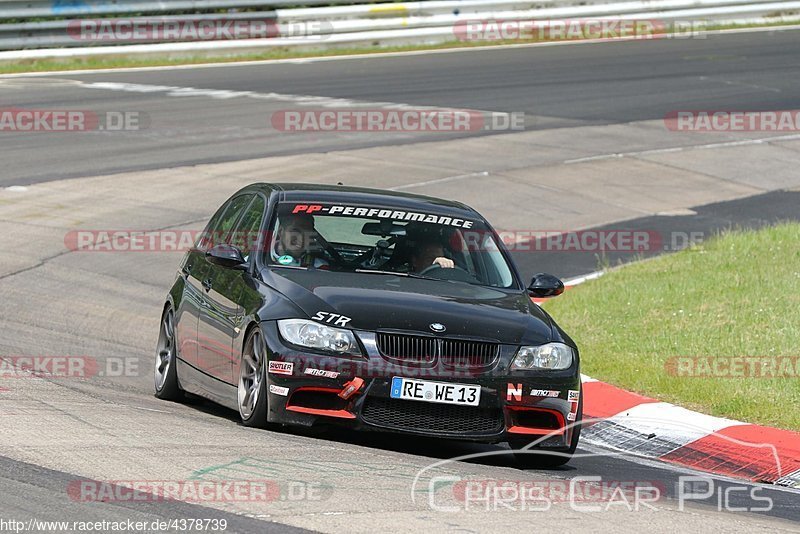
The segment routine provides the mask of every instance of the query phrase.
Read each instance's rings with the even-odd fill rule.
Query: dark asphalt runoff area
[[[693,208],[694,214],[648,216],[573,232],[574,241],[568,241],[566,236],[560,239],[553,237],[549,245],[547,238],[520,244],[517,248],[526,250],[511,253],[521,273],[547,272],[566,279],[583,276],[598,270],[683,249],[693,243],[698,243],[730,230],[754,229],[789,221],[800,221],[800,191],[775,191],[732,201],[714,203]],[[631,250],[575,250],[574,246],[585,234],[594,242],[614,233],[622,233],[629,236],[638,235],[648,242],[648,246],[641,251]]]
[[[81,477],[0,456],[0,484],[3,488],[2,509],[3,519],[22,517],[27,518],[20,532],[26,531],[28,517],[35,517],[32,532],[59,531],[47,529],[47,525],[67,520],[99,524],[91,530],[102,532],[112,532],[112,526],[103,527],[103,523],[122,522],[125,526],[121,530],[126,531],[127,521],[147,525],[146,529],[132,531],[137,532],[178,532],[179,528],[159,528],[176,520],[208,520],[219,521],[227,527],[221,531],[246,534],[264,534],[281,533],[298,534],[312,531],[212,509],[204,506],[173,500],[94,502],[84,502],[78,499],[64,499],[69,487]],[[1,533],[15,530],[0,528]],[[73,531],[71,526],[60,531]]]

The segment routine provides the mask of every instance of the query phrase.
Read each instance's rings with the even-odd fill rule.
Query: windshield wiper
[[[440,279],[425,276],[414,273],[399,272],[379,270],[365,269],[355,269],[355,273],[376,274],[387,275],[391,275],[403,277],[408,277],[420,279],[433,280],[438,280]]]
[[[379,270],[363,269],[356,269],[355,272],[358,273],[372,274],[391,275],[429,280],[459,284],[460,283],[482,287],[492,287],[494,286],[489,286],[478,281],[456,280],[444,278],[439,278],[422,275],[412,272],[399,272]]]
[[[284,268],[288,269],[305,270],[309,270],[309,268],[305,266],[293,265],[270,264],[269,264],[268,267],[271,268]]]
[[[381,270],[373,269],[366,269],[360,268],[353,271],[357,273],[376,274],[396,275],[399,276],[408,276],[408,273],[397,272]]]

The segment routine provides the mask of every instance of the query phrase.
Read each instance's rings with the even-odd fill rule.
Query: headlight
[[[313,321],[301,319],[286,319],[277,321],[280,334],[287,341],[295,345],[321,350],[343,353],[361,353],[354,335],[350,330],[330,327]]]
[[[572,348],[562,343],[550,343],[540,346],[524,346],[520,348],[511,365],[511,369],[534,370],[562,370],[570,367],[574,359],[574,353]]]

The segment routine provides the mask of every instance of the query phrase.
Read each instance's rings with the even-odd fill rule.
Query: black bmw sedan
[[[187,391],[239,411],[244,426],[340,424],[354,430],[392,432],[486,442],[509,442],[521,462],[549,467],[567,462],[578,444],[582,406],[578,350],[574,342],[532,298],[556,296],[565,289],[561,280],[540,273],[526,286],[497,234],[481,215],[462,203],[415,195],[340,186],[258,183],[238,191],[220,207],[183,260],[164,305],[155,364],[155,394],[161,399],[180,400]]]

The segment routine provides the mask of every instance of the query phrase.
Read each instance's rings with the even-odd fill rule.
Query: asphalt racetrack
[[[401,103],[418,106],[526,113],[526,131],[658,120],[677,109],[790,110],[796,106],[800,48],[795,30],[686,39],[644,41],[476,51],[468,53],[430,53],[396,57],[313,62],[300,60],[268,65],[213,68],[166,69],[148,72],[120,72],[96,74],[68,74],[36,79],[5,79],[0,86],[2,102],[28,108],[56,108],[136,111],[148,116],[152,127],[119,135],[97,135],[72,141],[46,133],[3,138],[3,150],[13,150],[14,157],[7,161],[0,186],[115,172],[313,152],[322,152],[441,139],[443,134],[365,136],[348,132],[309,136],[287,135],[272,128],[268,116],[277,110],[337,104],[336,98],[378,109],[381,103]],[[123,90],[82,88],[76,81],[85,84],[111,83],[150,86]],[[193,97],[188,89],[231,92]],[[303,96],[326,97],[302,101]],[[619,151],[627,151],[626,145],[615,145]]]
[[[161,309],[181,254],[174,252],[73,252],[64,239],[73,230],[201,230],[213,210],[236,189],[254,181],[312,181],[384,188],[462,200],[482,212],[497,228],[515,234],[515,256],[525,277],[542,270],[567,278],[592,273],[601,261],[629,261],[640,252],[529,250],[530,231],[641,231],[660,238],[644,255],[665,253],[730,226],[755,227],[798,216],[800,134],[788,132],[675,132],[664,126],[664,116],[677,110],[800,110],[800,32],[768,31],[675,40],[512,48],[328,60],[94,73],[0,76],[0,107],[136,112],[142,127],[134,131],[48,132],[0,132],[3,168],[0,174],[0,356],[81,356],[96,363],[96,372],[85,378],[3,378],[0,387],[0,519],[55,521],[226,519],[229,532],[318,531],[388,532],[425,530],[519,532],[603,531],[792,532],[800,531],[800,491],[713,477],[713,495],[682,503],[681,477],[698,474],[584,444],[570,464],[555,470],[520,470],[505,447],[337,431],[319,435],[293,429],[253,430],[239,425],[236,413],[199,400],[184,405],[158,401],[152,394],[153,357]],[[368,109],[448,108],[525,115],[525,130],[458,132],[286,132],[275,129],[269,117],[287,109]],[[595,475],[606,481],[650,481],[664,491],[651,508],[601,504],[591,512],[556,499],[546,511],[466,502],[451,485],[436,485],[440,478],[537,482],[552,488]],[[87,502],[72,491],[80,481],[213,481],[268,480],[280,489],[271,501],[210,499],[196,502]],[[753,493],[773,500],[769,510],[753,511]],[[467,460],[436,462],[475,453]]]

